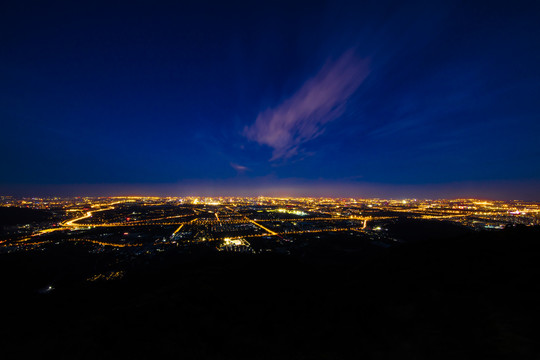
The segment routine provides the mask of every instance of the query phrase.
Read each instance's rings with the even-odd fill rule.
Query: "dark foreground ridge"
[[[540,231],[538,227],[519,227],[496,232],[467,233],[455,238],[423,240],[385,249],[370,256],[341,256],[335,252],[328,256],[213,254],[166,254],[134,265],[122,279],[110,281],[77,281],[92,263],[87,252],[71,247],[60,248],[53,253],[4,254],[0,260],[2,287],[2,324],[0,338],[2,352],[6,357],[21,358],[25,356],[83,359],[152,358],[213,359],[491,359],[536,359],[540,354],[536,335],[539,319]],[[53,289],[48,289],[46,281],[55,276],[59,277]]]

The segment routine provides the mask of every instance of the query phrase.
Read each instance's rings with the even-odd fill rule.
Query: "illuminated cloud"
[[[312,78],[306,81],[299,90],[286,100],[277,106],[259,113],[254,123],[244,128],[243,135],[261,145],[267,145],[273,149],[272,160],[285,159],[295,155],[301,145],[319,136],[324,130],[324,124],[336,119],[343,114],[347,100],[358,88],[368,74],[367,61],[357,57],[351,49],[334,62],[328,63]]]

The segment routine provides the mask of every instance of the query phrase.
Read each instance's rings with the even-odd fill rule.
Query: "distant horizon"
[[[540,201],[540,183],[532,181],[513,181],[467,182],[438,184],[410,185],[333,182],[283,181],[277,181],[273,183],[249,184],[236,183],[232,181],[224,184],[219,184],[209,181],[195,181],[179,183],[150,184],[28,184],[0,185],[0,196],[29,197],[112,197],[116,196],[167,197],[255,197],[259,196],[272,197],[313,197],[381,199],[468,199]]]

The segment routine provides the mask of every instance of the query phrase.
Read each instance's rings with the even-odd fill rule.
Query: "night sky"
[[[472,196],[488,198],[540,200],[540,4],[536,1],[417,1],[331,1],[169,2],[16,1],[0,4],[0,195],[288,195],[434,198]]]

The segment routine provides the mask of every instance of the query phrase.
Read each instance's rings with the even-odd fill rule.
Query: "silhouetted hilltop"
[[[66,279],[51,293],[24,292],[22,284],[36,274],[44,281],[47,276],[40,276],[42,269],[54,272],[77,271],[90,266],[99,267],[95,259],[81,252],[67,258],[73,249],[62,248],[57,255],[35,254],[26,260],[22,255],[13,262],[0,258],[2,280],[11,279],[3,293],[5,322],[0,336],[3,352],[13,356],[53,354],[57,357],[92,359],[180,357],[184,359],[382,359],[389,358],[412,359],[535,359],[540,355],[535,328],[538,321],[539,284],[540,228],[526,227],[493,232],[469,233],[456,238],[418,241],[384,249],[354,261],[349,254],[340,263],[338,254],[334,251],[334,261],[319,261],[300,256],[204,254],[183,255],[170,253],[134,263],[123,279],[105,282],[79,282]],[[21,271],[31,263],[31,271]]]

